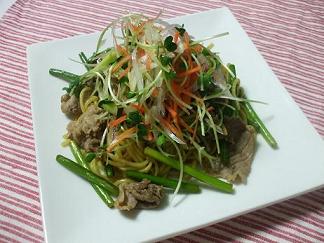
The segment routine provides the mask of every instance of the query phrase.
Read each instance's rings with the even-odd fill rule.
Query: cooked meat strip
[[[61,98],[61,111],[65,114],[71,119],[73,120],[77,118],[82,114],[78,98],[74,95],[70,96],[69,94],[64,94]]]
[[[151,182],[145,179],[140,182],[135,182],[127,184],[121,184],[119,187],[120,192],[115,204],[116,207],[121,210],[125,210],[129,211],[135,208],[155,208],[159,205],[161,201],[164,196],[164,192],[162,187],[158,185],[150,183]]]
[[[226,138],[230,143],[235,144],[240,138],[242,134],[246,129],[246,125],[238,118],[224,118],[224,124],[228,133]]]
[[[102,117],[103,110],[95,105],[92,105],[80,116],[78,120],[70,122],[67,127],[68,133],[69,138],[73,139],[76,143],[87,151],[95,151],[99,145],[101,137],[103,133],[105,122]]]
[[[240,183],[246,183],[247,176],[249,175],[251,169],[251,165],[255,153],[256,145],[256,133],[255,129],[251,126],[246,126],[246,130],[242,134],[233,148],[230,154],[230,163],[228,167],[223,167],[217,175],[231,182],[239,184]]]

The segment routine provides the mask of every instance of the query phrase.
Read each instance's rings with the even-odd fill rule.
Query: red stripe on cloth
[[[233,221],[246,226],[262,231],[281,239],[282,240],[284,240],[292,242],[298,242],[302,243],[306,241],[306,239],[298,236],[297,234],[294,234],[290,235],[286,233],[288,232],[279,229],[274,226],[271,227],[271,225],[266,224],[266,222],[258,220],[258,219],[254,217],[254,220],[247,220],[247,219],[243,217],[238,217],[240,218],[234,218]]]
[[[39,197],[27,192],[22,189],[18,189],[12,186],[9,186],[7,182],[3,183],[0,182],[0,186],[5,189],[11,192],[16,193],[29,199],[31,199],[37,202],[39,201]]]
[[[7,124],[4,124],[4,123],[0,121],[0,129],[4,129],[6,131],[14,134],[23,138],[24,139],[32,141],[34,141],[33,135],[32,134],[28,134],[28,133],[24,131],[20,131],[16,128]]]
[[[226,236],[221,233],[217,232],[217,231],[210,227],[204,229],[200,229],[189,234],[198,234],[202,237],[206,236],[212,240],[214,241],[217,240],[224,240],[225,242],[229,242],[233,240],[232,237],[230,237]],[[268,241],[271,242],[271,241],[272,240]]]
[[[309,227],[306,227],[297,223],[289,221],[290,217],[286,215],[282,216],[278,214],[268,213],[263,210],[261,211],[258,211],[254,213],[253,214],[265,219],[277,225],[283,226],[305,235],[314,238],[318,239],[318,237],[324,237],[324,235],[321,233]]]
[[[23,171],[31,174],[37,176],[36,166],[31,166],[31,165],[15,159],[4,156],[0,154],[0,162],[3,164],[10,166],[14,169]]]
[[[14,243],[18,243],[20,242],[15,239],[9,237],[2,234],[1,233],[0,231],[0,239],[1,241],[0,242],[6,243],[7,242]]]
[[[25,206],[12,200],[8,200],[9,196],[9,195],[2,193],[0,193],[0,200],[1,198],[2,202],[7,203],[14,206],[19,210],[21,210],[22,209],[27,211],[38,216],[42,216],[41,215],[40,209],[36,210],[30,207]],[[18,200],[14,197],[10,197],[13,198],[14,200]],[[1,196],[4,195],[6,196]],[[23,200],[22,202],[24,202]]]
[[[0,196],[7,198],[9,201],[9,199],[12,200],[21,205],[23,205],[22,207],[28,210],[29,211],[41,216],[40,211],[41,211],[40,204],[31,203],[25,200],[23,200],[19,198],[13,196],[9,194],[7,194],[0,192]]]
[[[13,137],[9,137],[9,138],[6,136],[2,136],[0,133],[0,140],[4,141],[13,145],[15,145],[25,148],[29,149],[34,150],[34,146],[33,145],[29,145],[25,143],[17,141],[17,139]]]
[[[13,148],[0,144],[0,148],[1,148],[3,152],[9,152],[9,153],[27,161],[33,161],[31,160],[35,161],[35,156],[27,153],[24,151]]]
[[[26,224],[26,225],[35,229],[41,231],[43,230],[42,225],[42,221],[39,220],[32,217],[17,210],[14,210],[8,207],[7,207],[0,205],[0,209],[2,210],[2,215],[8,218],[13,219],[22,223]]]
[[[0,221],[0,228],[2,228],[9,227],[6,229],[11,229],[9,232],[16,234],[20,237],[30,241],[33,242],[41,242],[43,239],[44,238],[28,230],[22,228],[16,225],[6,222]]]
[[[0,167],[0,174],[1,176],[9,178],[17,181],[20,182],[25,184],[25,186],[31,186],[37,189],[38,189],[38,183],[36,182],[32,182],[30,178],[7,169],[3,168]]]

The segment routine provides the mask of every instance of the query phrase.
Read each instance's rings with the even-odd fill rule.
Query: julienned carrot
[[[120,45],[117,45],[116,48],[118,52],[119,53],[123,55],[121,56],[125,56],[129,55],[129,54],[125,48]]]
[[[194,52],[199,53],[201,53],[203,49],[202,45],[198,44],[191,47],[191,48]]]
[[[131,106],[141,113],[144,114],[145,111],[143,106],[138,104],[132,104]]]
[[[179,116],[179,124],[191,133],[194,134],[194,130],[181,118]]]
[[[116,64],[112,70],[112,74],[113,73],[119,69],[127,62],[130,60],[130,55],[126,55],[128,56],[125,56],[117,63]]]
[[[171,132],[179,138],[182,138],[182,134],[180,129],[180,131],[169,122],[164,119],[165,118],[160,117],[160,119],[159,119],[162,126],[169,130]]]
[[[177,116],[177,111],[170,107],[171,106],[166,106],[167,111],[168,111],[173,119],[175,119]]]
[[[174,43],[178,43],[177,42],[179,38],[179,33],[180,32],[176,31],[173,39]]]
[[[134,24],[131,24],[131,28],[132,28],[134,32],[138,33],[143,29],[145,25],[148,21],[145,21],[141,22],[138,26],[132,25]]]
[[[181,73],[177,74],[178,77],[184,77],[189,75],[200,71],[201,67],[202,66],[198,65],[193,68]]]
[[[147,55],[146,66],[146,70],[149,70],[147,71],[151,70],[152,59],[151,59],[150,55]]]
[[[129,63],[128,66],[124,71],[123,69],[122,73],[121,71],[118,77],[118,81],[119,80],[125,76],[127,75],[130,70],[131,67]]]
[[[144,56],[145,54],[145,50],[141,48],[138,48],[137,51],[137,57],[140,58]]]
[[[184,48],[189,50],[190,46],[190,38],[188,33],[186,31],[184,34]]]
[[[116,127],[117,126],[121,123],[125,121],[127,117],[127,115],[124,115],[114,120],[109,122],[108,125],[112,127]]]
[[[136,133],[137,129],[136,127],[133,127],[126,130],[120,134],[116,136],[114,140],[111,142],[107,148],[107,152],[109,152],[109,153],[113,151],[113,149],[123,141],[128,138],[130,138]]]
[[[152,95],[152,97],[157,97],[159,94],[159,90],[156,86],[153,90]]]
[[[149,141],[153,141],[154,137],[153,133],[151,132],[149,132],[147,136],[147,140]]]

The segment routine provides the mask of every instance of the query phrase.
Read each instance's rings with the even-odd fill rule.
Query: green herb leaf
[[[165,77],[167,80],[171,80],[175,78],[176,77],[176,73],[175,72],[171,70],[170,72],[164,72]]]
[[[165,55],[161,55],[160,57],[160,61],[163,66],[167,66],[167,65],[171,64],[172,58],[169,57]]]
[[[166,137],[162,134],[160,135],[159,135],[156,141],[157,146],[160,146],[164,144],[166,140]]]
[[[101,100],[98,104],[99,107],[110,113],[114,115],[118,115],[117,114],[118,109],[115,103],[114,102],[107,99],[103,100]]]
[[[109,164],[105,166],[106,173],[108,177],[113,177],[115,173],[114,174],[113,166]]]
[[[168,51],[172,52],[176,50],[177,49],[177,45],[173,42],[173,38],[172,36],[168,36],[165,40],[164,42],[164,46]]]
[[[229,64],[227,65],[228,67],[234,75],[236,78],[236,69],[234,64]]]
[[[139,124],[137,125],[138,133],[137,131],[138,138],[142,139],[142,138],[148,134],[147,128],[146,128],[144,124]]]
[[[123,77],[119,80],[119,83],[124,84],[124,83],[128,83],[129,81],[129,79],[125,76]]]
[[[137,111],[133,111],[135,112],[129,112],[127,116],[126,121],[129,125],[135,125],[141,122],[142,121],[142,117],[140,113]]]
[[[131,91],[127,93],[126,96],[128,99],[132,98],[136,96],[136,92],[131,92]]]
[[[212,75],[207,73],[202,73],[199,75],[198,86],[201,90],[205,90],[209,88],[212,83]]]

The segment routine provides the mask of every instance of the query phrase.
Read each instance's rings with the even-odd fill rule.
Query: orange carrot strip
[[[196,45],[195,45],[192,47],[191,48],[194,52],[199,53],[201,53],[203,49],[202,45],[198,44]]]
[[[189,43],[190,39],[190,38],[187,32],[185,32],[184,35],[184,47],[185,49],[189,49],[190,45],[190,41]]]
[[[147,136],[147,139],[145,140],[152,141],[153,141],[154,137],[152,132],[149,132]]]
[[[128,67],[119,74],[118,79],[119,80],[125,76],[126,76],[129,71],[130,71],[130,67],[131,67],[129,63]]]
[[[130,60],[130,56],[129,55],[124,57],[114,66],[113,70],[112,68],[112,73],[113,73],[119,69],[127,62]]]
[[[117,51],[123,55],[123,56],[127,56],[129,54],[125,48],[120,45],[116,45]]]
[[[183,119],[179,117],[179,124],[182,126],[191,133],[192,133],[193,135],[194,131]]]
[[[180,32],[176,31],[173,39],[174,43],[178,43],[177,42],[179,38],[179,33]]]
[[[152,95],[152,97],[157,97],[159,93],[159,90],[156,86],[153,90]]]
[[[141,113],[144,114],[145,111],[143,106],[138,104],[132,104],[131,106]]]
[[[112,127],[114,127],[125,121],[127,117],[127,115],[124,115],[114,120],[109,122],[108,125]]]
[[[173,133],[178,137],[181,138],[180,133],[181,132],[177,130],[176,127],[175,127],[167,121],[161,117],[160,120],[160,121],[162,125],[163,126]]]
[[[168,111],[173,119],[175,119],[177,116],[177,111],[173,109],[169,106],[166,106],[167,111]]]
[[[137,53],[137,57],[140,58],[145,55],[145,50],[141,48],[138,48]]]
[[[152,60],[150,56],[151,55],[147,55],[146,66],[146,70],[150,70],[151,68]]]
[[[193,68],[186,71],[182,73],[180,73],[176,76],[180,77],[184,77],[197,72],[200,71],[201,67],[202,66],[198,65]]]
[[[126,130],[120,134],[111,142],[107,148],[107,152],[112,152],[113,149],[119,144],[123,141],[128,138],[130,138],[136,133],[137,129],[136,127],[133,127]]]

